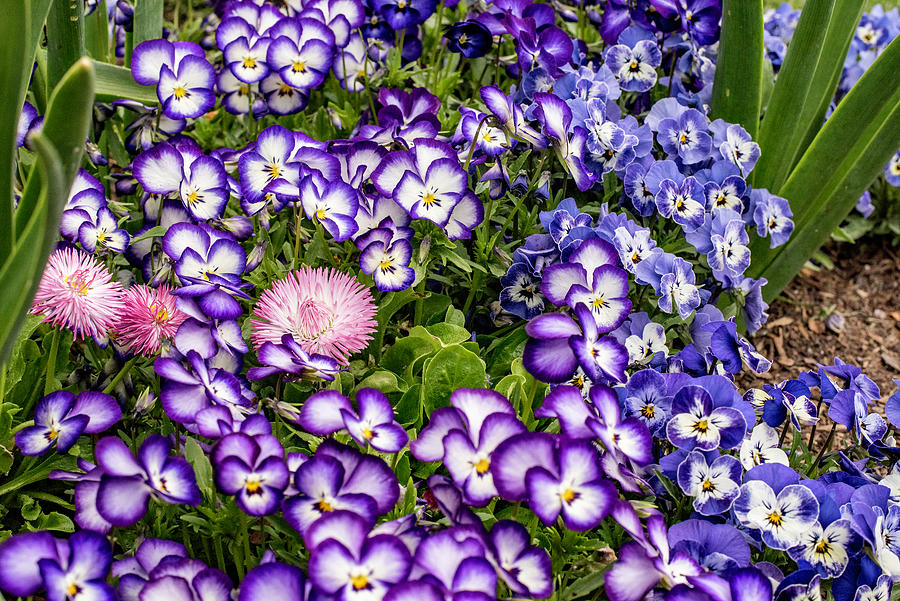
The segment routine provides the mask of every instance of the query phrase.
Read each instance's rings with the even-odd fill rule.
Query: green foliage
[[[721,118],[731,123],[739,123],[755,138],[761,107],[764,71],[763,12],[762,0],[724,0],[720,47],[711,104],[711,118]]]
[[[795,230],[786,245],[770,250],[766,240],[756,239],[751,243],[752,263],[746,275],[769,280],[762,293],[767,301],[773,300],[849,213],[856,202],[900,144],[900,93],[893,82],[900,63],[900,43],[893,41],[838,106],[824,126],[823,122],[838,85],[842,67],[864,4],[863,0],[809,0],[805,5],[761,122],[758,139],[762,153],[751,177],[751,184],[788,199],[794,214]],[[713,109],[738,121],[747,104],[729,105],[726,101],[737,82],[736,63],[744,60],[744,75],[755,81],[755,71],[747,71],[749,58],[730,54],[726,43],[713,89]],[[752,28],[749,1],[730,13],[727,1],[723,39],[739,19],[753,32],[761,28],[761,12]],[[750,36],[751,52],[755,57],[754,36]]]
[[[60,217],[73,179],[81,161],[83,146],[91,120],[94,80],[93,70],[89,60],[81,59],[71,68],[54,91],[41,134],[33,137],[32,142],[38,157],[37,168],[28,180],[13,221],[14,231],[18,233],[11,253],[0,268],[0,302],[4,308],[0,324],[0,362],[6,360],[38,283],[47,257],[58,235]]]

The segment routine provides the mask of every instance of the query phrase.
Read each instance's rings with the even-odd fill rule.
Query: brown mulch
[[[782,298],[772,303],[769,320],[751,339],[759,351],[773,362],[771,371],[758,377],[741,379],[738,384],[743,388],[795,378],[801,370],[815,369],[817,363],[832,365],[834,357],[858,366],[879,386],[884,400],[897,390],[891,378],[900,378],[900,250],[890,247],[890,238],[875,238],[854,244],[830,244],[824,251],[834,264],[834,270],[823,269],[816,271],[804,269],[782,294]]]

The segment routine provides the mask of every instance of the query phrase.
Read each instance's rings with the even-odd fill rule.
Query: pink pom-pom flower
[[[176,298],[170,291],[168,286],[164,284],[155,289],[144,285],[133,285],[125,291],[124,309],[115,329],[117,340],[132,352],[147,356],[153,356],[159,351],[164,342],[173,340],[178,328],[187,317],[176,305]]]

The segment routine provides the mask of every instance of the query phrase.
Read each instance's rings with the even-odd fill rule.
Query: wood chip
[[[881,357],[885,364],[894,369],[900,372],[900,356],[897,355],[891,352],[887,352],[882,353]]]
[[[782,326],[790,325],[790,324],[794,323],[794,319],[788,316],[784,316],[773,321],[769,322],[766,324],[768,328],[774,328]]]
[[[807,323],[808,329],[813,332],[819,334],[824,333],[826,328],[824,323],[822,321],[810,318]]]
[[[891,311],[890,313],[889,311],[889,316],[894,320],[898,322],[900,322],[900,312],[896,311]]]

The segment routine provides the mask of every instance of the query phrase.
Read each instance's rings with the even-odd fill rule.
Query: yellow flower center
[[[831,545],[825,538],[820,538],[817,543],[815,547],[815,553],[821,555],[831,555]]]
[[[278,165],[273,163],[268,166],[268,173],[270,178],[276,178],[280,176],[281,171]]]
[[[68,288],[80,295],[87,295],[89,290],[89,284],[84,280],[82,271],[78,271],[70,276],[64,276],[64,282],[68,287]]]
[[[698,432],[703,433],[707,432],[709,426],[706,418],[700,420],[695,424],[693,429]]]
[[[402,10],[405,9],[405,8],[407,4],[405,0],[399,0],[397,4],[398,9]]]
[[[679,139],[680,143],[685,144],[688,142],[688,138],[687,138],[686,134],[682,133]]]
[[[243,67],[249,69],[254,69],[256,66],[256,62],[255,58],[251,57],[247,57],[243,59]]]
[[[473,464],[475,469],[478,474],[483,474],[487,472],[490,467],[490,462],[487,458],[483,458]]]
[[[575,492],[570,488],[566,488],[560,495],[562,500],[567,503],[571,503],[577,496]]]
[[[368,585],[368,580],[365,575],[359,574],[361,575],[355,575],[351,577],[351,583],[355,591],[365,589]]]
[[[325,209],[321,208],[318,208],[315,213],[316,217],[320,220],[324,219],[326,217],[326,213]]]
[[[388,260],[384,260],[379,263],[379,267],[382,271],[386,271],[390,269],[392,265],[392,261]]]
[[[198,202],[200,198],[200,197],[197,191],[193,191],[188,194],[187,199],[188,203],[193,204]]]
[[[316,507],[321,513],[330,512],[334,510],[333,506],[327,501],[323,498],[316,503]]]
[[[367,439],[371,440],[374,436],[374,434],[371,429],[368,428],[368,427],[364,427],[362,431],[363,436]]]
[[[651,419],[655,417],[655,409],[653,405],[644,405],[640,410],[641,415],[647,419]]]
[[[434,192],[427,192],[423,197],[422,201],[426,206],[430,206],[436,202],[436,198]]]
[[[296,73],[304,73],[306,70],[306,62],[298,60],[293,62],[292,67],[292,71]]]
[[[293,89],[288,85],[284,83],[282,83],[279,88],[279,94],[282,95],[288,95],[293,93]]]
[[[707,479],[703,482],[701,489],[702,488],[703,493],[704,492],[710,492],[714,490],[715,490],[715,486],[713,482],[711,480]]]
[[[783,521],[783,517],[777,510],[773,510],[771,513],[766,516],[766,519],[770,525],[778,527],[782,525]]]
[[[606,306],[607,305],[607,301],[601,296],[594,299],[593,298],[592,304],[591,302],[593,308],[602,308]]]
[[[46,433],[46,437],[49,441],[53,441],[58,437],[59,433],[59,432],[55,427],[51,427],[50,431]]]
[[[188,92],[185,87],[179,86],[174,89],[173,93],[176,99],[181,99],[188,96]]]
[[[80,587],[75,583],[71,583],[66,587],[66,592],[69,597],[73,597],[77,595],[80,591]]]
[[[245,487],[248,494],[256,494],[260,492],[261,486],[261,482],[257,479],[248,479],[246,482]]]

